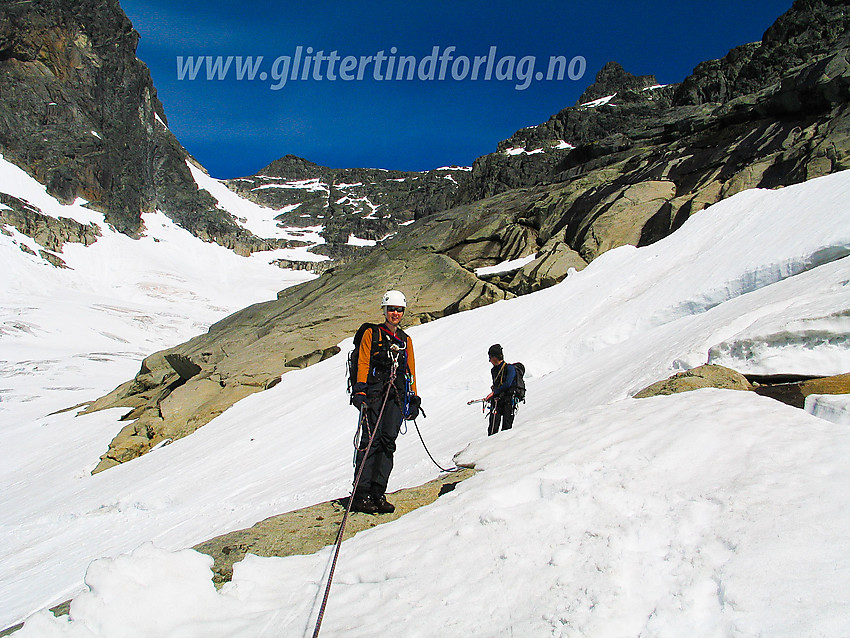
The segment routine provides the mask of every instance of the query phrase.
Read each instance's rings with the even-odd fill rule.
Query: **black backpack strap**
[[[506,376],[507,368],[507,363],[503,361],[496,375],[494,383],[497,387],[503,384]]]
[[[370,355],[372,359],[374,365],[374,360],[375,356],[379,353],[382,347],[383,343],[383,336],[382,331],[379,325],[372,325],[372,346]]]

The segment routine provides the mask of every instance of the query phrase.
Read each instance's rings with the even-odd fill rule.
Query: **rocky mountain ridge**
[[[412,172],[357,168],[335,169],[321,166],[299,157],[287,155],[262,169],[254,176],[226,180],[227,186],[242,197],[280,212],[275,218],[282,225],[289,227],[320,226],[325,243],[311,249],[316,253],[330,256],[336,260],[355,258],[378,242],[386,239],[404,225],[429,214],[450,208],[455,199],[460,182],[464,181],[470,169],[462,167],[446,167],[424,172]]]

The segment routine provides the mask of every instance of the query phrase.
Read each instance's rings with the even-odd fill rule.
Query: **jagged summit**
[[[575,104],[577,106],[624,91],[639,91],[659,84],[654,75],[636,76],[628,72],[616,61],[610,61],[604,65],[597,75],[594,83],[587,88]]]

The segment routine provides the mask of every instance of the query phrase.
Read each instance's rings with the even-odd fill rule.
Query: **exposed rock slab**
[[[335,543],[347,503],[344,498],[326,502],[268,518],[247,529],[231,532],[201,543],[193,548],[214,558],[213,581],[218,586],[231,580],[233,564],[242,560],[248,553],[264,557],[283,557],[298,554],[310,554]],[[421,486],[400,490],[388,495],[388,500],[396,506],[395,513],[372,515],[353,512],[346,523],[344,541],[359,532],[396,519],[418,508],[432,503],[440,496],[454,489],[457,484],[473,475],[476,470],[463,468],[456,472],[446,474]]]

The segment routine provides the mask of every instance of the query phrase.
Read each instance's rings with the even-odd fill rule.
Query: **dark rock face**
[[[109,224],[132,237],[140,231],[141,213],[159,209],[196,235],[232,247],[257,243],[255,238],[235,224],[229,215],[217,209],[211,196],[198,190],[185,163],[187,154],[167,128],[166,118],[146,67],[134,56],[139,37],[116,0],[94,1],[37,0],[4,3],[0,17],[0,148],[5,158],[26,170],[64,204],[81,197],[89,201],[91,207],[104,213]]]
[[[603,66],[597,75],[594,84],[588,87],[577,101],[576,106],[580,106],[589,102],[615,94],[620,94],[624,92],[637,92],[658,84],[655,76],[650,75],[644,76],[635,76],[625,71],[619,63],[612,61]]]
[[[703,62],[695,68],[693,74],[682,83],[676,92],[673,104],[682,105],[726,102],[747,94],[756,93],[777,82],[793,68],[808,64],[815,58],[836,45],[846,34],[850,21],[847,0],[795,0],[793,6],[766,30],[761,42],[736,47],[722,59]]]

